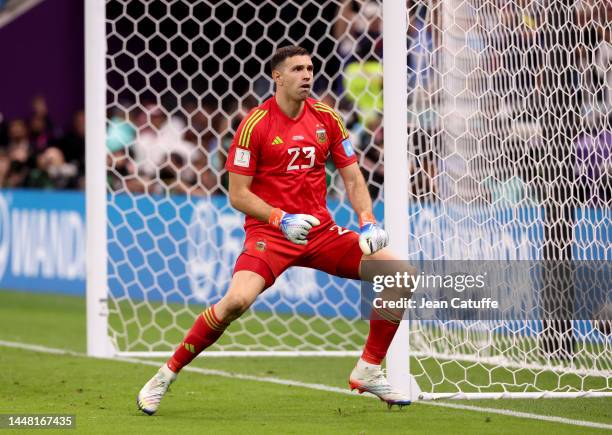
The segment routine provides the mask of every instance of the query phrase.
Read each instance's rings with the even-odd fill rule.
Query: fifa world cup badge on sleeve
[[[234,165],[236,166],[249,168],[250,158],[250,151],[241,149],[236,149],[236,151],[234,159]]]
[[[354,155],[354,151],[350,140],[348,138],[344,140],[343,139],[342,143],[346,157],[350,157]]]

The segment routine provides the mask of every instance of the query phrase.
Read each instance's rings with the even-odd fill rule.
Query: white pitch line
[[[549,416],[538,414],[534,414],[523,412],[504,409],[488,408],[471,405],[466,405],[454,403],[429,401],[419,402],[419,404],[429,405],[455,409],[489,413],[528,419],[533,419],[557,423],[586,427],[612,430],[612,425],[608,424],[581,420],[577,420],[554,416]],[[566,399],[570,401],[574,399]],[[591,400],[587,398],[586,400]]]
[[[518,418],[530,419],[576,426],[612,430],[612,425],[602,423],[529,413],[496,408],[491,408],[453,403],[430,401],[420,401],[418,405],[427,405],[462,410],[502,415]],[[357,396],[357,394],[346,389],[320,384],[308,383],[272,377],[265,377],[235,373],[217,370],[187,366],[182,370],[206,375],[268,383],[305,388],[322,391]],[[44,353],[85,357],[90,358],[85,354],[62,349],[46,347],[45,346],[0,340],[0,346],[20,349]],[[137,359],[133,358],[98,358],[103,360],[124,362],[158,367],[161,363],[154,361]]]

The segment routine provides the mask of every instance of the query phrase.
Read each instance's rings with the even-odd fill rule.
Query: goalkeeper
[[[291,46],[278,49],[271,59],[271,69],[276,88],[275,95],[250,112],[240,125],[230,149],[226,166],[229,173],[229,195],[232,206],[246,214],[245,226],[246,238],[243,251],[237,259],[229,289],[221,300],[201,313],[173,355],[145,385],[138,394],[138,407],[147,414],[155,413],[163,396],[182,368],[218,339],[230,323],[242,315],[262,292],[273,284],[278,276],[291,266],[310,267],[344,278],[372,280],[363,264],[369,260],[397,260],[387,249],[388,235],[373,218],[371,200],[345,127],[337,113],[330,107],[309,97],[313,81],[313,65],[309,53],[301,47]],[[373,312],[369,333],[363,352],[349,378],[350,388],[370,392],[389,404],[402,406],[410,403],[408,396],[393,390],[380,367],[399,324],[399,317]],[[340,173],[350,201],[359,218],[360,234],[343,229],[335,224],[326,207],[326,182],[325,163],[330,154]]]

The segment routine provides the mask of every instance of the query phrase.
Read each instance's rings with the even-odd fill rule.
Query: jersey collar
[[[300,122],[307,110],[308,101],[305,101],[304,105],[301,112],[297,118],[290,118],[285,114],[277,103],[275,94],[272,98],[272,106],[274,110],[285,122],[296,123]]]

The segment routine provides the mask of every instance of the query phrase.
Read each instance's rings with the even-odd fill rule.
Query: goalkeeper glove
[[[359,218],[360,229],[359,244],[362,251],[365,255],[370,255],[380,250],[388,245],[388,235],[386,231],[377,224],[375,219],[371,212],[362,212]]]
[[[292,214],[286,213],[280,209],[276,208],[272,210],[269,219],[269,223],[280,229],[288,240],[296,244],[303,245],[307,245],[307,235],[312,227],[320,225],[320,221],[314,216],[306,214]]]

